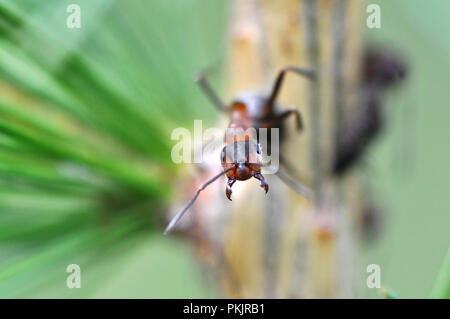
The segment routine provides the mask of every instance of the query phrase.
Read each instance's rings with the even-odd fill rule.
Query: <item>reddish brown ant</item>
[[[231,119],[228,128],[235,129],[237,133],[225,137],[225,145],[221,153],[221,160],[223,171],[200,186],[192,198],[176,216],[171,220],[164,233],[167,234],[196,200],[202,190],[225,174],[228,179],[226,187],[226,196],[231,201],[232,187],[236,181],[244,181],[254,177],[260,181],[260,185],[267,194],[269,187],[261,172],[262,160],[258,133],[249,135],[248,128],[254,128],[256,133],[261,128],[278,128],[280,132],[280,140],[283,140],[284,122],[288,117],[295,115],[299,132],[303,127],[301,115],[297,108],[293,107],[283,111],[275,102],[281,87],[286,72],[293,72],[311,79],[315,79],[315,72],[297,67],[287,66],[280,71],[275,81],[270,95],[266,97],[255,94],[247,94],[240,98],[234,100],[228,109],[209,84],[204,74],[200,73],[197,77],[196,81],[209,99],[219,110],[230,115]],[[285,183],[299,193],[306,196],[308,192],[305,187],[293,180],[279,169],[277,175]]]

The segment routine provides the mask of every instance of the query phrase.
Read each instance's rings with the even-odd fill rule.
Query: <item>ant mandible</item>
[[[228,127],[242,133],[232,134],[231,138],[226,134],[225,139],[225,146],[221,153],[221,162],[224,170],[200,186],[190,200],[175,216],[170,222],[164,232],[165,235],[170,232],[176,224],[196,200],[202,190],[225,174],[228,179],[226,187],[226,196],[231,201],[232,187],[236,181],[244,181],[254,177],[260,181],[260,185],[267,194],[269,187],[264,177],[261,173],[262,162],[261,151],[258,137],[248,133],[248,128],[254,128],[257,133],[260,128],[279,128],[281,140],[283,136],[284,121],[291,116],[296,116],[297,128],[300,132],[303,127],[301,114],[295,106],[284,110],[275,103],[283,82],[286,72],[292,72],[304,76],[309,79],[315,79],[316,75],[314,71],[292,66],[287,66],[280,71],[273,85],[271,94],[267,97],[256,94],[249,93],[240,98],[233,101],[230,107],[226,106],[211,87],[203,73],[198,74],[196,81],[209,99],[219,110],[230,115],[231,119]],[[276,175],[285,183],[307,198],[309,192],[304,186],[293,180],[279,169]]]

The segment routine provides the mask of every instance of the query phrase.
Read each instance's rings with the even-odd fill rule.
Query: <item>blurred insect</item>
[[[368,147],[382,129],[384,124],[384,105],[382,101],[383,95],[387,89],[392,88],[406,78],[407,72],[407,68],[405,62],[392,52],[372,49],[368,49],[362,61],[361,86],[361,98],[357,108],[341,130],[339,139],[335,149],[335,156],[332,170],[335,175],[342,175],[355,165]]]
[[[279,128],[280,143],[284,137],[284,121],[290,117],[295,116],[298,131],[303,129],[301,114],[295,106],[285,110],[281,109],[279,105],[275,103],[283,82],[286,72],[292,72],[314,80],[315,72],[310,70],[289,66],[280,71],[274,83],[271,93],[268,97],[250,93],[246,94],[232,102],[230,107],[226,107],[207,81],[206,77],[202,73],[198,75],[197,82],[211,102],[221,111],[230,115],[231,119],[229,126],[235,133],[230,135],[226,134],[225,139],[225,145],[221,153],[221,160],[223,171],[218,174],[200,186],[188,203],[175,216],[170,222],[163,234],[167,234],[175,225],[192,205],[202,190],[225,174],[228,179],[226,187],[226,196],[231,201],[232,187],[236,181],[244,181],[253,177],[260,181],[260,185],[266,194],[270,188],[260,170],[263,167],[261,149],[259,142],[259,128],[267,128],[269,141],[267,145],[271,145],[270,140],[270,128]],[[307,197],[310,192],[307,188],[294,180],[279,168],[277,175],[280,179],[297,192]],[[254,128],[255,135],[249,134],[248,128]],[[280,162],[286,162],[280,154]]]
[[[385,218],[386,213],[384,207],[380,207],[378,203],[371,199],[366,199],[363,204],[361,208],[360,215],[361,220],[360,220],[362,231],[363,237],[366,242],[371,242],[375,240],[380,234],[384,228]]]

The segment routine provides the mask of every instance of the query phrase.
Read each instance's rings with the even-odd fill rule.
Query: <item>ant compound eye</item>
[[[222,163],[225,162],[225,157],[226,155],[225,148],[224,148],[221,153],[221,161]]]
[[[256,147],[256,152],[259,154],[261,154],[261,149],[259,144],[257,144]]]

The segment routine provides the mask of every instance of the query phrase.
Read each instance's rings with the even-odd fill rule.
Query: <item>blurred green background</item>
[[[382,137],[368,155],[368,168],[367,178],[375,191],[377,200],[385,210],[384,227],[379,240],[373,245],[364,248],[364,264],[376,263],[381,266],[383,284],[395,290],[400,298],[416,298],[428,296],[445,256],[450,243],[449,161],[450,157],[448,145],[449,137],[448,118],[450,114],[449,103],[450,37],[445,35],[445,30],[450,30],[450,22],[447,17],[450,13],[450,2],[438,0],[426,1],[384,1],[367,1],[379,4],[381,8],[382,28],[366,30],[368,42],[385,43],[403,53],[409,62],[410,74],[407,85],[389,98],[387,108],[392,116],[388,126]],[[374,292],[366,289],[368,296],[375,296]]]
[[[197,298],[218,296],[201,273],[189,244],[175,237],[162,237],[163,213],[169,204],[173,176],[184,167],[174,166],[170,158],[172,128],[191,127],[195,118],[213,122],[217,116],[193,82],[195,72],[223,60],[226,50],[227,1],[176,0],[128,1],[96,0],[78,0],[82,17],[82,29],[66,29],[67,5],[74,2],[57,0],[37,1],[0,0],[0,297],[61,298]],[[445,0],[422,1],[418,0],[390,1],[369,1],[380,4],[382,11],[382,29],[365,30],[367,42],[380,42],[396,48],[408,58],[411,74],[407,86],[389,96],[388,105],[390,119],[388,128],[367,157],[367,180],[385,211],[383,230],[378,240],[362,247],[361,268],[361,296],[379,297],[377,292],[365,288],[365,265],[375,263],[381,266],[383,283],[405,298],[428,297],[450,243],[448,144],[448,99],[450,40],[445,32],[449,30],[450,3]],[[72,263],[80,265],[82,272],[82,289],[67,289],[65,267]],[[215,76],[215,84],[220,86],[220,79]]]

